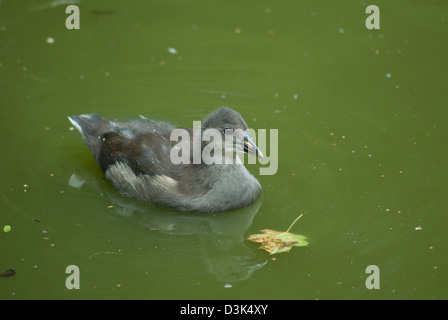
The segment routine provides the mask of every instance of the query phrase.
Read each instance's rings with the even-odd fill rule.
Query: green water
[[[10,233],[0,232],[0,273],[13,267],[16,276],[0,279],[0,299],[438,299],[448,299],[448,193],[447,178],[448,96],[448,1],[259,1],[80,1],[80,30],[67,30],[64,1],[0,1],[0,226],[11,225]],[[111,119],[127,120],[140,114],[186,127],[223,105],[239,110],[252,129],[279,129],[278,171],[274,176],[259,175],[260,164],[247,166],[263,185],[263,196],[250,208],[211,216],[182,214],[122,197],[104,178],[78,133],[69,129],[68,115],[96,112]],[[310,246],[271,257],[245,238],[264,229],[285,230],[300,213],[304,214],[291,231],[307,236]],[[371,3],[380,6],[380,30],[367,30],[365,8]],[[65,285],[68,265],[78,265],[80,272],[80,290],[68,290]],[[379,289],[366,289],[366,267],[374,264],[380,269]]]

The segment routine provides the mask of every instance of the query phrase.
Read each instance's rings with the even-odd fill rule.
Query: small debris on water
[[[14,276],[15,274],[15,270],[13,269],[9,269],[4,272],[5,273],[0,274],[0,277],[5,277],[3,278]]]
[[[83,179],[80,177],[75,174],[77,173],[73,173],[69,179],[68,183],[70,187],[78,188],[78,189],[82,187],[85,182],[85,179]]]
[[[168,47],[168,52],[172,54],[176,54],[179,52],[174,48],[170,47],[169,49]]]

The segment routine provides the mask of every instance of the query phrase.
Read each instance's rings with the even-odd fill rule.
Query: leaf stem
[[[303,213],[298,216],[300,217],[297,217],[294,221],[289,227],[286,232],[290,232],[289,231],[294,224],[303,216]]]

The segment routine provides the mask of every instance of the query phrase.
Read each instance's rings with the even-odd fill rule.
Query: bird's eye
[[[229,128],[224,128],[223,131],[225,134],[232,134],[233,133],[233,129]]]

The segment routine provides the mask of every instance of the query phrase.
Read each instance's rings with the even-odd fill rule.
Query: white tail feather
[[[69,116],[68,118],[69,120],[72,124],[83,136],[84,138],[85,136],[81,126],[73,119]],[[81,116],[85,116],[87,115],[83,115]]]

